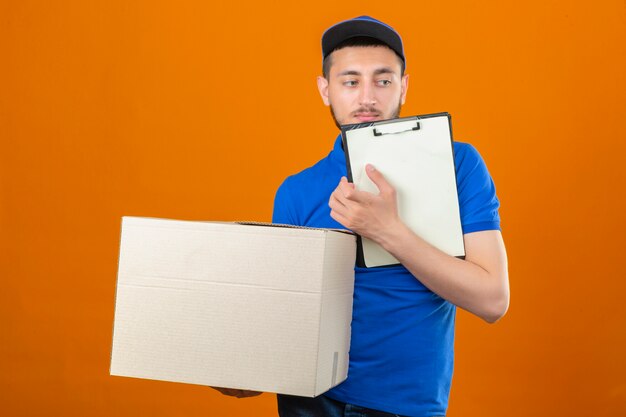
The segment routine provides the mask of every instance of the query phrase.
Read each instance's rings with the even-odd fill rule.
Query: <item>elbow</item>
[[[481,318],[489,324],[493,324],[497,322],[505,315],[508,310],[510,298],[508,292],[500,296],[496,299],[489,303],[489,306],[484,313]]]

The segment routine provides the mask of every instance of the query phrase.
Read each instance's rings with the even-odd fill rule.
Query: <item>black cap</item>
[[[322,48],[323,58],[326,58],[339,44],[348,39],[356,37],[370,37],[379,40],[391,48],[402,60],[406,66],[402,40],[399,34],[390,26],[380,21],[368,16],[361,16],[349,20],[343,21],[332,26],[325,31],[322,37]]]

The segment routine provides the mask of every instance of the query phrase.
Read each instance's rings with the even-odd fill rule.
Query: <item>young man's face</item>
[[[331,56],[332,62],[326,78],[318,77],[318,87],[323,100],[326,105],[331,107],[332,114],[338,127],[344,124],[361,123],[398,117],[401,106],[405,101],[408,84],[408,75],[401,77],[401,64],[397,55],[389,48],[382,46],[347,47],[334,51]]]

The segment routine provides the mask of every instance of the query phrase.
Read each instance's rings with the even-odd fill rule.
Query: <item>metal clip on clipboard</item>
[[[388,124],[387,129],[379,127],[373,129],[373,134],[378,137],[383,135],[403,133],[409,131],[415,131],[420,130],[420,122],[416,120],[416,126],[411,127],[407,129],[408,128],[399,128],[394,124]]]

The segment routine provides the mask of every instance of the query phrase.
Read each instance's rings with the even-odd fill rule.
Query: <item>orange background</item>
[[[572,0],[401,2],[313,2],[306,6],[284,1],[244,4],[240,2],[70,1],[1,1],[0,6],[0,414],[8,416],[274,416],[276,411],[274,394],[243,400],[224,397],[205,387],[108,376],[121,215],[131,215],[203,220],[270,220],[274,193],[283,178],[314,163],[329,152],[337,131],[314,86],[321,65],[320,38],[324,29],[340,20],[368,13],[391,24],[403,35],[411,80],[403,115],[448,111],[452,114],[455,139],[473,143],[481,152],[495,180],[501,202],[502,227],[509,255],[512,296],[510,311],[497,325],[489,325],[464,312],[458,313],[455,372],[448,416],[626,416],[626,304],[624,296],[626,105],[626,3],[622,0],[588,2]]]

